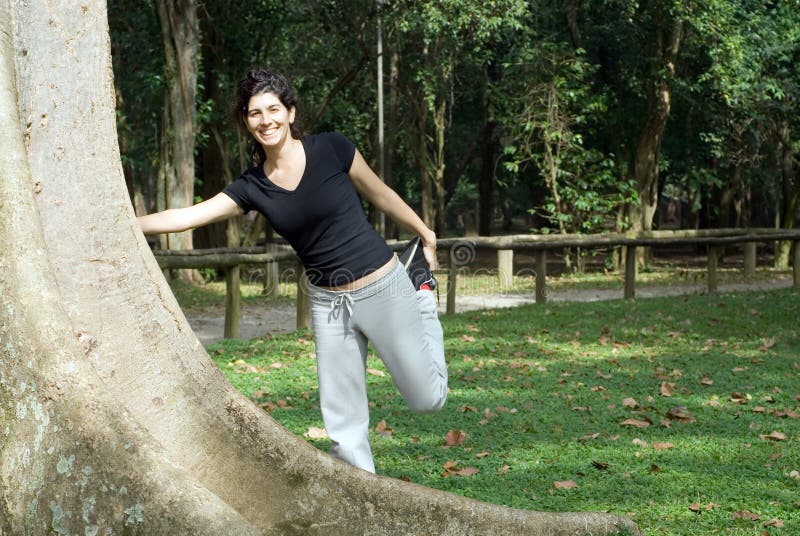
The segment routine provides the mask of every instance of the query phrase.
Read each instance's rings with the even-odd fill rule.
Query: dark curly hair
[[[237,86],[237,101],[235,113],[238,121],[246,128],[246,118],[250,99],[254,96],[264,93],[271,93],[277,96],[280,101],[287,109],[298,108],[298,101],[295,93],[286,77],[279,73],[268,68],[259,67],[251,69],[239,82]],[[254,165],[263,165],[267,158],[262,146],[255,139],[251,139],[250,148],[250,156]],[[290,129],[292,137],[298,139],[302,137],[302,132],[295,121],[291,124]]]

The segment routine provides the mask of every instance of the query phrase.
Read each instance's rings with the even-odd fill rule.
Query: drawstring
[[[343,293],[338,295],[331,301],[330,308],[330,314],[334,319],[338,319],[340,311],[341,311],[343,306],[345,307],[350,317],[353,313],[352,309],[352,305],[353,301],[351,296],[347,293]]]

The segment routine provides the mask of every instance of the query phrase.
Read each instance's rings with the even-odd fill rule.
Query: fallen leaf
[[[656,464],[651,464],[650,469],[653,474],[656,474],[660,472],[661,471],[661,467]]]
[[[597,386],[595,386],[590,389],[593,392],[600,392],[608,390],[604,387],[599,385]]]
[[[755,406],[752,411],[756,413],[764,413],[766,410],[766,408],[762,406]]]
[[[766,527],[784,528],[784,523],[780,520],[776,519],[772,519],[766,522],[765,522],[763,526]]]
[[[457,446],[462,445],[466,437],[466,432],[459,430],[451,430],[445,435],[445,444],[448,446]]]
[[[732,513],[732,519],[742,519],[759,520],[760,516],[759,515],[746,510],[744,511],[740,511]]]
[[[695,420],[690,411],[684,406],[677,406],[672,408],[668,411],[666,415],[669,419],[676,420],[682,422],[694,422]]]
[[[730,401],[736,404],[746,404],[748,400],[752,398],[749,394],[737,392],[732,392],[730,397]]]
[[[461,339],[466,342],[474,342],[475,340],[476,339],[472,336],[466,335],[462,335]]]
[[[458,462],[454,460],[448,460],[450,461],[446,461],[443,465],[444,470],[449,470],[455,468],[458,464]]]
[[[325,429],[311,426],[309,427],[307,432],[303,434],[305,438],[314,439],[325,439],[328,437]]]
[[[557,489],[569,490],[578,487],[576,483],[572,480],[565,481],[554,481],[554,488]]]
[[[600,371],[598,371],[596,375],[596,377],[604,379],[611,379],[613,376],[610,374],[605,374]]]
[[[507,473],[511,468],[511,466],[507,465],[505,465],[498,469],[498,472],[503,473]]]
[[[709,386],[713,385],[714,382],[709,377],[705,376],[700,380],[700,384]]]
[[[589,434],[585,435],[580,438],[580,441],[587,441],[592,440],[597,438],[602,434],[598,433],[592,433],[594,434]]]
[[[375,431],[380,435],[387,437],[392,437],[393,429],[388,427],[385,420],[381,420],[375,427]]]
[[[463,413],[469,411],[473,412],[477,412],[477,408],[474,406],[462,405],[459,409],[459,411]]]
[[[481,452],[475,455],[477,459],[478,458],[480,459],[483,458],[487,457],[491,454],[488,452],[483,451],[485,452]]]
[[[634,419],[627,419],[620,423],[621,426],[633,426],[639,428],[644,428],[650,426],[651,423],[646,421]]]
[[[765,435],[758,435],[762,440],[781,441],[785,441],[787,438],[786,434],[778,431],[774,431],[769,434]]]
[[[667,397],[671,397],[673,393],[674,388],[676,387],[676,383],[666,382],[662,382],[661,386],[660,391],[661,396]]]
[[[453,474],[457,474],[456,475],[468,477],[473,475],[479,473],[479,470],[475,468],[471,467],[468,467],[464,468],[454,472]]]
[[[649,446],[647,442],[638,438],[634,438],[631,443],[642,448],[646,448]]]
[[[658,442],[654,443],[653,444],[653,448],[656,450],[660,451],[674,448],[674,444],[667,442],[664,443]]]
[[[600,470],[607,470],[611,466],[609,463],[592,460],[592,466]]]
[[[790,410],[783,410],[775,413],[775,417],[782,418],[789,418],[796,419],[800,418],[800,414],[797,412]]]
[[[630,398],[625,398],[622,402],[623,407],[635,408],[639,405],[638,404],[635,399],[628,397]]]
[[[380,377],[384,377],[386,375],[383,371],[371,368],[367,368],[366,371],[368,374]]]

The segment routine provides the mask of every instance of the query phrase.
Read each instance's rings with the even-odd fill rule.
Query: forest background
[[[237,127],[232,115],[236,82],[251,66],[268,65],[290,76],[299,95],[301,125],[308,133],[336,129],[352,139],[388,184],[398,191],[441,236],[519,232],[562,233],[684,228],[795,227],[800,193],[800,0],[566,0],[559,2],[511,0],[326,0],[318,1],[108,0],[117,102],[119,140],[126,179],[138,214],[184,205],[213,196],[249,166],[247,133]],[[250,217],[162,238],[159,247],[170,249],[250,245],[273,239],[264,219]],[[788,266],[788,242],[774,252],[777,266]],[[370,215],[387,237],[397,236],[397,230]]]

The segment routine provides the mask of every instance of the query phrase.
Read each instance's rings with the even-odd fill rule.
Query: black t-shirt
[[[369,223],[356,190],[348,174],[355,154],[355,145],[340,133],[331,132],[303,137],[302,141],[306,156],[306,166],[298,186],[291,191],[280,187],[270,181],[261,165],[248,169],[235,181],[222,190],[245,211],[257,210],[269,220],[275,230],[292,245],[302,262],[311,283],[320,286],[338,286],[358,279],[378,269],[391,259],[393,252]]]

